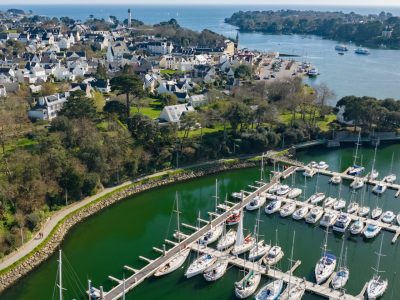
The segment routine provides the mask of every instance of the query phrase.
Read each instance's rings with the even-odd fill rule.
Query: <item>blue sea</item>
[[[320,76],[316,79],[306,81],[312,85],[324,82],[335,92],[337,99],[346,95],[369,96],[380,98],[393,98],[400,99],[400,51],[375,49],[371,49],[371,55],[365,56],[354,55],[353,49],[360,45],[350,45],[350,51],[343,56],[338,55],[333,49],[337,42],[323,39],[313,36],[283,35],[269,35],[258,33],[240,33],[240,47],[245,47],[250,49],[278,51],[282,53],[299,55],[299,60],[312,62],[319,70]],[[383,11],[390,12],[394,15],[400,16],[400,7],[380,7],[322,6],[266,5],[262,6],[226,5],[199,6],[155,5],[69,5],[0,5],[0,10],[5,10],[11,8],[19,8],[26,11],[32,10],[34,14],[52,17],[58,17],[67,16],[74,19],[86,20],[91,14],[97,18],[107,19],[112,15],[122,20],[127,18],[127,9],[131,9],[133,18],[141,20],[148,24],[153,24],[173,18],[177,19],[181,26],[200,31],[206,28],[230,37],[236,37],[237,28],[225,23],[224,19],[241,10],[267,10],[290,9],[352,12],[363,14],[377,14]]]

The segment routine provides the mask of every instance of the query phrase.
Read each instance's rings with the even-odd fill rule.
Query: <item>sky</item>
[[[290,4],[301,5],[315,5],[322,6],[320,5],[349,6],[400,6],[400,0],[248,0],[244,2],[243,0],[169,0],[146,0],[145,4],[183,5],[194,4],[212,5],[216,4],[220,5],[224,4],[229,5],[229,4],[242,5],[244,4],[249,5],[254,4],[258,5],[279,4],[286,5]],[[94,4],[111,4],[110,0],[56,0],[58,1],[50,0],[1,0],[0,3],[6,5],[6,4],[23,5],[27,4],[31,5],[40,4],[83,4],[87,5]],[[143,4],[143,1],[137,0],[113,0],[112,4],[125,4],[138,5]]]

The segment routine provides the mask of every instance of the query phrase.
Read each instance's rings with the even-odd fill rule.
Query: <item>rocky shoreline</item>
[[[53,254],[61,243],[72,227],[83,220],[107,207],[128,197],[154,188],[174,183],[193,179],[229,170],[252,167],[256,166],[258,163],[254,161],[244,161],[235,163],[221,163],[213,167],[199,168],[194,171],[186,171],[182,173],[173,175],[163,178],[149,179],[148,181],[134,185],[125,189],[113,193],[107,198],[92,204],[74,213],[64,221],[50,237],[46,242],[45,240],[46,245],[29,257],[5,273],[0,276],[0,293],[10,287],[21,278],[30,272]]]

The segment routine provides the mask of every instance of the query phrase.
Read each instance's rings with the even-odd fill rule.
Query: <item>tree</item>
[[[112,91],[119,95],[125,95],[126,99],[126,115],[128,119],[130,116],[130,110],[132,99],[140,99],[144,95],[143,84],[142,80],[138,76],[134,74],[122,74],[122,75],[115,77],[111,81],[111,85]],[[139,113],[140,110],[140,102],[138,101],[136,104]]]
[[[74,119],[81,118],[85,118],[92,119],[96,118],[96,108],[94,104],[92,99],[86,97],[86,93],[80,90],[70,92],[70,95],[67,100],[68,100],[64,105],[64,106],[60,112],[59,115]]]
[[[104,107],[106,102],[104,97],[102,93],[98,91],[94,91],[93,96],[93,101],[96,108],[97,112],[101,112],[102,111]]]
[[[247,79],[251,78],[252,74],[252,70],[250,66],[243,64],[242,64],[235,69],[234,74],[235,78],[243,79]]]
[[[163,93],[160,95],[159,96],[160,101],[164,107],[165,106],[173,105],[177,104],[178,99],[176,95],[175,94]]]
[[[108,78],[107,73],[106,67],[104,66],[105,65],[99,62],[97,66],[96,73],[96,79],[105,80]]]
[[[39,93],[42,96],[47,96],[55,94],[57,91],[57,87],[54,83],[48,82],[46,82],[42,84],[41,89]]]

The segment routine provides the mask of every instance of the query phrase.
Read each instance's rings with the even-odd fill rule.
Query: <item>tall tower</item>
[[[128,28],[131,28],[131,11],[132,10],[128,9]]]

